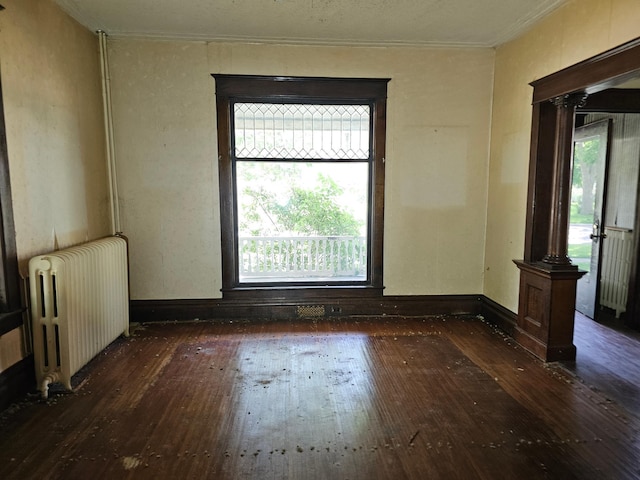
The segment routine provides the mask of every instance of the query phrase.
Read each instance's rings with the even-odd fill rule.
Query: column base
[[[586,273],[573,266],[548,265],[542,262],[533,263],[516,260],[514,262],[520,270],[520,287],[517,326],[514,332],[514,337],[518,343],[538,357],[547,362],[563,360],[575,360],[576,348],[573,344],[573,335],[575,308],[576,286],[578,280]]]

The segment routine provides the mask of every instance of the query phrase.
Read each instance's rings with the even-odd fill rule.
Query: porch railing
[[[281,281],[310,278],[315,279],[321,278],[338,279],[345,277],[365,278],[367,265],[366,237],[239,237],[239,272],[241,281],[253,281],[260,277]]]

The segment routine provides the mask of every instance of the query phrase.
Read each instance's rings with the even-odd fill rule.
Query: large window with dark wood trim
[[[259,288],[318,287],[359,287],[382,288],[382,254],[386,96],[387,79],[355,79],[214,75],[216,82],[223,260],[223,289],[227,291]]]

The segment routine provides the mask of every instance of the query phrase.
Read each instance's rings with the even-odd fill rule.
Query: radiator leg
[[[48,374],[43,378],[40,389],[43,399],[46,400],[48,399],[49,384],[57,382],[57,375],[53,374]]]

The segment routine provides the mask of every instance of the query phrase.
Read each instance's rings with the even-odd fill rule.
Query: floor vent
[[[312,306],[297,306],[296,310],[297,318],[325,317],[325,305],[314,305]]]

